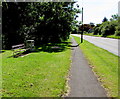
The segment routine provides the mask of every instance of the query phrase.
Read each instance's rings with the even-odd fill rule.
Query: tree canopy
[[[106,35],[111,35],[120,36],[120,32],[119,29],[120,31],[120,26],[118,21],[118,17],[119,18],[117,14],[116,15],[112,15],[109,22],[108,20],[106,17],[105,19],[104,17],[104,22],[103,20],[102,24],[97,24],[94,28],[94,35],[98,35],[98,34],[103,36],[104,37],[108,36]],[[105,21],[106,19],[107,19],[107,21]]]
[[[108,21],[108,20],[105,16],[102,22],[104,22]]]
[[[2,12],[4,17],[2,18],[3,24],[3,48],[8,49],[10,49],[12,45],[22,43],[22,42],[28,40],[26,39],[31,39],[35,40],[35,44],[37,45],[50,42],[59,42],[68,39],[71,32],[74,31],[75,28],[74,27],[77,22],[75,19],[76,19],[77,15],[77,13],[80,13],[80,9],[77,9],[73,7],[74,2],[4,2],[2,5]]]

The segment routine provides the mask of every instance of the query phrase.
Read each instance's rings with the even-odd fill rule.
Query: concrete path
[[[70,80],[68,81],[70,89],[70,92],[68,96],[69,97],[107,97],[106,94],[105,90],[102,87],[100,83],[97,79],[93,72],[92,71],[89,65],[88,64],[88,63],[81,51],[79,47],[79,46],[75,47],[72,47],[72,63],[70,73]],[[76,40],[75,42],[74,38],[72,38],[72,44],[73,46],[77,45]],[[108,98],[104,98],[106,99]]]
[[[118,51],[119,47],[118,49],[118,43],[120,43],[120,40],[116,39],[109,38],[99,37],[90,36],[84,35],[83,38],[84,39],[90,42],[91,43],[92,43],[97,46],[106,50],[118,56],[120,56],[120,52]],[[80,35],[76,34],[72,34],[72,35],[80,37]]]

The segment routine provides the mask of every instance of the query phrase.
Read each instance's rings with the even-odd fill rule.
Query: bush
[[[94,30],[93,35],[97,35],[99,32],[99,27],[95,27]]]
[[[83,34],[88,34],[88,32],[84,31]]]
[[[116,27],[115,36],[120,36],[120,25]]]
[[[104,26],[106,27],[102,28],[101,32],[102,30],[102,36],[105,37],[110,34],[110,31],[108,26]]]
[[[109,35],[111,35],[120,36],[120,26],[118,26],[118,23],[120,23],[120,19],[119,17],[118,19],[109,21],[105,21],[101,23],[103,24],[97,24],[94,28],[93,27],[94,31],[93,35],[103,35],[101,36],[105,37]],[[119,22],[117,22],[118,20]]]
[[[105,22],[101,25],[103,25],[101,30],[103,38],[104,37],[108,35],[112,35],[115,34],[115,29],[116,31],[115,27],[117,26],[117,22],[115,21],[111,21],[113,22]]]
[[[101,24],[97,24],[97,26],[93,28],[94,33],[92,34],[95,35],[99,35],[97,34],[101,35]]]

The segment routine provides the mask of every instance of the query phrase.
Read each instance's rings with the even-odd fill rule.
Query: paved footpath
[[[106,94],[105,90],[103,88],[100,83],[97,79],[93,72],[92,71],[89,65],[88,64],[88,63],[81,51],[79,47],[80,46],[75,46],[77,47],[72,47],[72,63],[70,73],[70,80],[68,82],[70,88],[70,92],[68,96],[68,97],[107,97]],[[71,39],[72,43],[73,46],[77,45],[76,40],[75,42],[74,38]],[[108,98],[104,98],[106,99]]]

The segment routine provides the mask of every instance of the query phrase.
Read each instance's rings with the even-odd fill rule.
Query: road
[[[118,46],[118,42],[120,42],[120,40],[116,39],[107,38],[101,37],[88,36],[84,35],[83,38],[84,39],[90,42],[91,43],[92,43],[97,46],[106,50],[118,56],[120,56],[120,52],[117,50],[119,49]],[[80,35],[76,34],[70,34],[74,36],[80,37]]]

